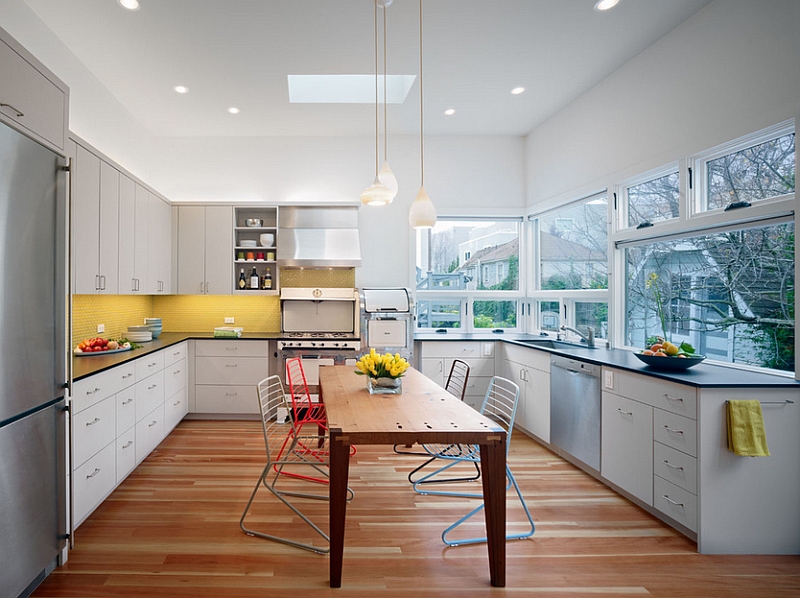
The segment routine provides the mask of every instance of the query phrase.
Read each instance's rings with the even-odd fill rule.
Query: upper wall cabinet
[[[0,120],[6,123],[61,153],[66,153],[68,106],[68,88],[46,68],[4,31],[0,28]]]
[[[172,213],[171,206],[153,193],[149,193],[148,212],[148,239],[147,243],[148,257],[147,277],[148,283],[148,294],[171,294],[171,221]]]
[[[177,241],[178,253],[178,270],[177,293],[182,294],[232,294],[232,263],[230,259],[230,253],[233,241],[233,208],[225,206],[178,206],[178,237]]]

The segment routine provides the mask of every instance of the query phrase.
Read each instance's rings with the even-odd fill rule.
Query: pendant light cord
[[[377,181],[379,170],[379,116],[378,93],[378,30],[377,7],[377,0],[374,0],[374,42],[375,64],[375,176]]]
[[[424,152],[423,119],[423,73],[422,69],[423,49],[423,23],[422,0],[419,0],[419,16],[420,20],[419,25],[419,43],[420,47],[419,56],[419,76],[420,98],[420,147],[421,169],[421,186],[424,186]]]
[[[387,19],[386,14],[387,8],[385,5],[383,8],[383,73],[384,109],[384,160],[388,162],[388,110],[387,106],[388,102],[387,95]]]

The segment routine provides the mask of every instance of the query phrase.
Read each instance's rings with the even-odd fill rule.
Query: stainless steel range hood
[[[320,207],[292,206],[279,208],[279,226],[277,242],[277,261],[279,266],[290,267],[350,268],[362,265],[358,227],[358,206],[330,206]]]

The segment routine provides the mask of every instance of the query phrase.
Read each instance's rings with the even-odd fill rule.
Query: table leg
[[[341,587],[346,508],[347,500],[347,490],[349,470],[349,458],[350,448],[346,441],[346,437],[342,437],[340,431],[330,430],[330,465],[329,508],[330,534],[330,587],[337,588]]]
[[[497,587],[506,587],[506,569],[505,565],[506,545],[506,504],[505,489],[506,455],[505,438],[500,442],[480,446],[482,476],[484,500],[491,585]]]

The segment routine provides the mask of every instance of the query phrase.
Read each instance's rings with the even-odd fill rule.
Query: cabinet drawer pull
[[[148,427],[152,427],[157,424],[157,420],[152,421],[149,425],[148,423]]]
[[[122,402],[121,405],[124,405],[122,406],[129,404],[133,402],[133,401],[132,397],[131,399],[128,399]]]
[[[663,425],[664,429],[671,433],[677,434],[684,435],[684,431],[671,428],[667,425]]]
[[[92,421],[88,422],[86,422],[85,426],[91,426],[99,422],[100,422],[100,418],[95,417]]]
[[[619,408],[617,408],[617,411],[621,414],[623,415],[632,417],[634,413],[630,412],[626,412]]]
[[[86,391],[86,393],[84,394],[89,395],[94,394],[100,391],[101,389],[97,387],[90,391]]]
[[[154,389],[158,387],[156,386],[158,385],[154,384],[150,386],[146,389],[149,391]]]
[[[133,445],[133,441],[128,441],[128,442],[120,448],[125,449],[126,449]]]
[[[23,113],[15,107],[13,105],[6,103],[0,103],[0,108],[4,108],[6,107],[11,108],[16,114],[16,118],[20,118],[24,117],[24,113]]]
[[[177,370],[173,372],[173,375],[176,375],[181,373],[181,370]]]
[[[238,347],[234,346],[233,347],[229,346],[224,350],[229,351],[237,351],[238,349]]]
[[[234,368],[238,367],[238,364],[226,364],[225,368],[226,367],[230,368]]]
[[[95,477],[101,471],[99,468],[95,468],[93,472],[91,474],[87,474],[85,479],[89,479]]]
[[[179,351],[172,353],[173,356],[180,356],[182,353]]]
[[[173,402],[173,406],[177,406],[181,404],[181,401],[180,400]]]
[[[666,460],[663,460],[663,462],[667,467],[678,470],[683,471],[685,470],[682,466],[674,465],[670,463]]]
[[[671,504],[678,507],[683,508],[685,507],[684,503],[680,503],[675,501],[671,499],[668,495],[665,494],[661,496],[663,498]]]
[[[132,377],[134,375],[131,371],[130,373],[123,375],[122,378],[123,380]]]
[[[227,393],[226,391],[225,396],[237,396],[238,394],[239,393],[233,392],[234,393],[228,392]]]
[[[668,400],[669,400],[682,403],[684,402],[684,399],[680,397],[673,397],[666,393],[664,393],[664,397]]]
[[[147,365],[148,368],[151,367],[155,366],[159,363],[158,362],[154,362]]]

